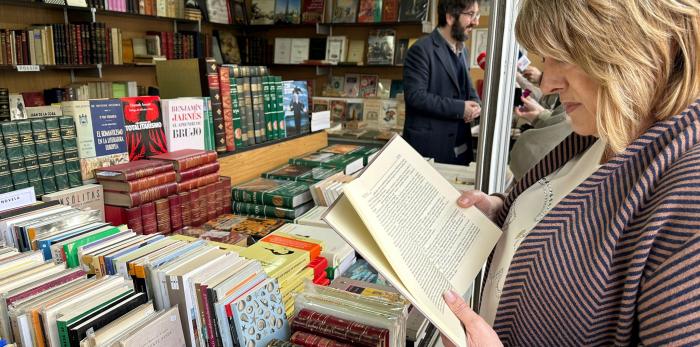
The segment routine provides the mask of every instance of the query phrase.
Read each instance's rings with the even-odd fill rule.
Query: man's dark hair
[[[443,27],[447,25],[446,16],[448,14],[452,15],[454,18],[458,18],[461,12],[470,7],[475,3],[479,3],[479,0],[440,0],[438,4],[438,26]]]

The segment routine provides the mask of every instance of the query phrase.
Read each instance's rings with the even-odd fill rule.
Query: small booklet
[[[344,186],[342,195],[328,210],[322,218],[439,329],[442,334],[458,346],[466,347],[466,336],[460,322],[443,300],[442,294],[448,290],[453,290],[464,297],[501,235],[501,229],[474,207],[467,209],[460,208],[456,202],[461,194],[400,136],[394,136],[373,161],[362,172],[359,177]]]

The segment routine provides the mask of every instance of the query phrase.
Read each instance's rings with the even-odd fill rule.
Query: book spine
[[[219,175],[218,173],[214,173],[199,177],[186,181],[181,182],[177,184],[178,193],[192,190],[193,189],[205,186],[218,181]]]
[[[289,220],[292,220],[298,217],[292,209],[285,209],[272,206],[254,204],[242,202],[234,201],[233,204],[233,212],[237,214],[259,216],[257,217],[277,218],[281,218]]]
[[[144,235],[148,235],[158,232],[155,204],[152,202],[141,205],[141,209],[143,232]]]
[[[202,187],[198,189],[200,190],[200,192],[198,201],[200,214],[199,215],[199,219],[197,222],[197,226],[199,226],[207,222],[208,213],[207,209],[208,205],[207,202],[208,196],[206,187]]]
[[[231,73],[230,78],[230,91],[232,106],[232,122],[234,138],[234,142],[237,149],[244,145],[242,129],[241,117],[241,113],[239,101],[238,96],[238,89],[235,76]]]
[[[139,192],[153,187],[160,186],[176,181],[176,173],[173,171],[168,171],[162,173],[127,182],[129,187],[128,190],[130,192]]]
[[[262,76],[251,77],[251,86],[252,108],[255,121],[256,143],[263,143],[267,141],[266,128],[264,109],[264,103],[262,81]]]
[[[178,194],[180,198],[180,204],[182,220],[182,224],[183,228],[187,227],[192,225],[191,218],[190,195],[190,192],[183,192]]]
[[[178,167],[180,172],[187,170],[206,164],[217,161],[217,153],[212,151],[206,152],[183,159],[178,160]]]
[[[220,164],[216,161],[214,162],[205,164],[188,170],[182,171],[179,174],[179,182],[186,181],[209,174],[218,172],[220,168]]]
[[[133,230],[136,234],[141,235],[144,233],[143,228],[141,207],[134,207],[130,208],[124,208],[125,213],[125,217],[127,226]]]
[[[233,199],[232,198],[232,191],[231,178],[227,176],[220,176],[219,180],[222,185],[222,190],[223,194],[222,198],[225,211],[224,213],[230,213],[233,211],[232,206]]]
[[[190,218],[192,226],[199,226],[201,221],[200,202],[200,189],[197,188],[190,191],[190,198],[189,202],[190,210]]]
[[[339,318],[329,315],[323,314],[306,309],[302,309],[295,317],[292,321],[292,330],[316,334],[329,338],[338,339],[352,343],[353,345],[374,346],[384,346],[388,344],[388,330],[374,327],[364,324]]]
[[[235,151],[235,145],[233,129],[233,124],[231,92],[230,81],[230,68],[227,66],[221,66],[219,69],[219,82],[221,97],[225,135],[226,151]]]
[[[312,334],[307,333],[300,331],[295,331],[292,335],[289,342],[303,346],[314,347],[352,347],[353,345],[340,342]]]
[[[286,127],[284,117],[284,109],[283,86],[281,76],[275,76],[274,81],[276,89],[277,111],[277,124],[278,138],[286,138]]]
[[[221,98],[221,92],[219,80],[218,68],[216,62],[213,58],[207,58],[206,60],[208,84],[213,116],[216,145],[216,151],[221,153],[226,152],[226,137],[224,119]]]
[[[215,218],[218,216],[217,211],[217,203],[218,179],[218,173],[217,177],[209,184],[205,186],[207,193],[207,197],[204,201],[206,205],[207,216],[203,223],[207,221]]]
[[[253,112],[253,103],[251,85],[251,78],[249,77],[242,78],[243,82],[243,87],[244,91],[243,96],[243,111],[245,115],[245,120],[247,124],[248,142],[249,145],[253,145],[257,143],[257,139],[259,136],[255,123],[255,116]]]
[[[203,97],[203,101],[204,109],[203,111],[204,115],[204,138],[205,150],[209,151],[210,150],[215,150],[213,144],[210,140],[213,133],[213,127],[209,115],[209,111],[211,106],[211,102],[209,97]]]
[[[69,185],[71,188],[76,187],[81,185],[81,177],[77,142],[76,129],[75,123],[73,117],[67,116],[61,116],[59,120],[60,133],[64,150],[65,163]]]
[[[160,199],[155,201],[154,203],[156,211],[157,228],[158,232],[165,235],[170,234],[172,230],[171,227],[170,210],[169,205],[169,201],[166,197],[166,199]]]
[[[143,178],[151,176],[156,175],[173,170],[173,164],[167,161],[160,161],[161,165],[145,168],[140,168],[126,169],[120,172],[124,175],[124,181],[134,181]],[[99,172],[102,171],[113,172],[106,168],[104,169],[96,169],[96,177],[101,180],[106,180],[110,179],[110,176],[104,175],[100,175]]]
[[[137,192],[132,193],[128,193],[131,203],[129,207],[137,206],[163,198],[176,192],[177,188],[177,184],[173,182],[158,186],[148,188],[144,190]],[[106,203],[110,203],[107,200]]]
[[[170,214],[171,229],[173,233],[178,233],[183,227],[182,210],[181,205],[181,201],[180,203],[181,197],[178,195],[172,195],[168,197],[169,204]]]

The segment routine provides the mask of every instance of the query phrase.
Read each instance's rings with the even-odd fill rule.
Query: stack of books
[[[238,214],[285,219],[291,221],[300,216],[313,207],[312,197],[309,189],[309,185],[305,183],[292,181],[258,178],[233,188],[233,212]]]
[[[190,149],[185,149],[149,157],[148,160],[170,163],[174,169],[176,175],[177,197],[170,198],[181,206],[182,226],[200,226],[206,222],[220,215],[231,211],[231,188],[230,177],[219,176],[219,165],[216,152]]]
[[[96,180],[104,187],[105,217],[106,221],[115,224],[126,224],[138,234],[169,233],[173,230],[178,230],[182,228],[182,222],[178,223],[178,209],[176,204],[171,210],[169,203],[169,196],[176,194],[177,190],[176,175],[170,162],[139,160],[133,162],[95,169]],[[166,218],[169,224],[163,223]]]
[[[346,242],[333,230],[327,225],[324,227],[296,224],[285,224],[272,234],[275,235],[280,233],[289,235],[304,239],[315,239],[323,242],[321,256],[327,259],[327,266],[325,270],[328,279],[332,280],[338,277],[348,269],[356,260],[356,254],[353,248]]]
[[[0,194],[32,186],[37,196],[82,185],[78,157],[75,124],[71,117],[48,117],[44,118],[27,119],[9,122],[3,122],[0,126],[2,133],[2,141],[0,141]]]
[[[263,242],[264,239],[241,251],[240,255],[248,259],[259,261],[262,265],[265,272],[279,283],[286,316],[290,317],[294,311],[294,293],[298,293],[303,287],[304,280],[313,280],[315,274],[313,269],[308,267],[311,261],[320,255],[320,245],[312,241],[305,244],[298,244],[294,247],[286,245],[277,238],[273,238]],[[307,249],[300,249],[304,247]]]
[[[262,174],[263,178],[278,180],[282,180],[302,182],[311,185],[319,182],[342,171],[341,169],[333,168],[313,167],[291,164],[286,164],[274,170]]]
[[[336,199],[342,194],[344,185],[354,180],[354,176],[347,175],[342,173],[338,173],[322,181],[311,186],[310,191],[313,199],[316,205],[326,207],[331,206]]]
[[[365,294],[363,287],[353,288],[351,284],[343,286],[345,290],[311,284],[307,283],[303,292],[297,295],[297,303],[294,317],[291,319],[292,343],[304,345],[310,341],[324,341],[325,345],[380,346],[400,346],[405,345],[406,331],[406,320],[408,313],[408,305],[403,297],[393,292],[385,291],[386,296],[376,297]],[[372,288],[371,292],[377,293],[376,289]],[[358,290],[361,294],[354,293]]]

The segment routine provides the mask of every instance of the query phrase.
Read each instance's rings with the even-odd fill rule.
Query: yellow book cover
[[[289,275],[295,275],[305,267],[309,262],[309,257],[308,252],[275,244],[261,243],[257,243],[243,250],[239,254],[246,258],[260,261],[264,269],[270,277],[277,278],[279,283],[283,283]]]

